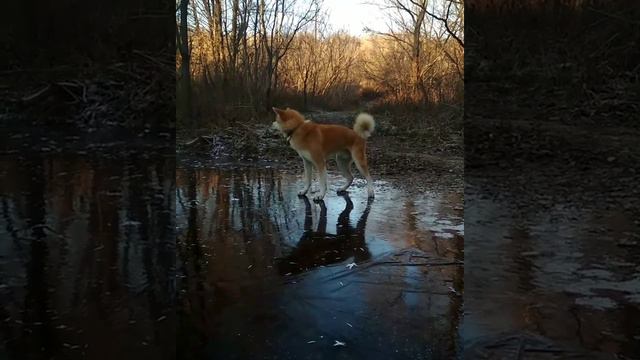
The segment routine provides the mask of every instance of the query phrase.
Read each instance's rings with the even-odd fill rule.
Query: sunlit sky
[[[365,34],[363,30],[366,26],[377,31],[385,31],[386,25],[384,15],[378,6],[369,3],[381,3],[381,0],[324,0],[324,9],[328,10],[329,14],[328,16],[329,22],[334,30],[342,29],[348,31],[351,35],[360,36]]]

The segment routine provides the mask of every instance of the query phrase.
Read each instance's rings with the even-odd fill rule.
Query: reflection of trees
[[[460,327],[463,314],[464,275],[464,266],[455,266],[451,268],[452,274],[452,286],[460,296],[452,294],[449,309],[451,324],[449,331],[449,338],[453,348],[451,350],[457,350],[456,348],[461,347],[461,340],[458,331]],[[456,235],[452,240],[455,250],[454,255],[455,260],[464,261],[464,239],[461,235]]]
[[[2,216],[0,220],[12,235],[15,245],[2,247],[2,258],[20,258],[22,252],[27,260],[22,264],[15,262],[0,265],[1,279],[25,279],[24,293],[18,288],[11,289],[7,304],[12,304],[6,315],[16,319],[15,306],[22,314],[22,323],[8,323],[2,333],[12,333],[6,348],[21,354],[18,358],[35,356],[37,352],[48,357],[67,357],[79,352],[79,347],[87,343],[87,356],[115,357],[142,346],[143,339],[151,345],[157,339],[164,337],[165,341],[156,343],[158,347],[170,347],[176,337],[163,331],[149,332],[152,327],[157,328],[156,319],[170,309],[174,291],[172,275],[175,259],[172,203],[174,168],[170,161],[126,160],[124,166],[121,159],[66,157],[17,159],[11,176],[23,180],[5,188],[1,201]],[[154,348],[148,345],[145,352],[153,354]],[[9,178],[2,178],[3,183],[10,182]]]
[[[216,225],[217,225],[215,229],[219,229],[218,234],[222,236],[219,240],[225,240],[224,232],[228,231],[230,227],[230,223],[229,219],[230,215],[229,207],[230,203],[229,194],[229,189],[226,185],[226,181],[224,179],[220,174],[220,180],[216,189],[215,188],[216,198],[215,196],[216,203],[215,210],[217,210],[216,218]],[[192,224],[198,224],[196,223],[189,223]]]
[[[460,346],[460,338],[458,332],[463,313],[464,273],[464,266],[452,266],[439,269],[445,279],[451,279],[452,288],[459,294],[451,294],[449,304],[449,313],[450,325],[448,329],[448,338],[450,342],[451,350],[454,351]],[[435,247],[428,252],[434,252],[439,256],[448,258],[452,258],[459,261],[464,261],[464,237],[458,234],[454,234],[453,238],[440,239],[435,236],[430,236]],[[457,192],[449,192],[441,195],[438,200],[435,212],[443,217],[449,218],[462,217],[462,210],[457,210],[453,208],[454,204],[462,204],[461,200],[462,194]]]
[[[24,250],[20,238],[18,230],[10,209],[10,205],[9,201],[6,197],[2,197],[1,201],[3,221],[5,222],[5,228],[7,233],[10,234],[15,251],[19,253],[18,255],[22,258],[24,253]]]
[[[533,243],[527,226],[516,221],[509,229],[510,241],[507,242],[507,256],[513,260],[505,262],[513,267],[510,272],[517,275],[518,288],[522,291],[529,292],[536,287],[533,285],[534,277],[533,273],[535,265],[532,260],[532,257],[522,255],[523,252],[531,251],[535,250],[535,244]]]
[[[146,307],[150,321],[154,321],[172,306],[173,288],[171,281],[175,259],[171,254],[174,248],[172,243],[173,233],[171,227],[173,220],[169,213],[171,207],[163,201],[165,194],[157,194],[158,190],[162,188],[157,181],[158,177],[157,171],[153,165],[140,158],[133,158],[131,165],[132,169],[138,169],[135,176],[131,177],[128,183],[126,202],[125,206],[128,210],[129,219],[136,222],[137,226],[125,227],[124,229],[137,232],[137,247],[141,247],[140,271],[143,272],[148,288],[145,293],[147,298]],[[172,340],[172,334],[160,334],[167,337],[167,341]],[[132,263],[128,261],[123,264],[127,266]],[[131,236],[123,237],[128,240],[132,238]]]
[[[283,279],[279,274],[298,273],[314,267],[343,261],[353,257],[356,262],[364,262],[372,256],[365,241],[365,231],[370,208],[376,206],[369,203],[362,213],[357,208],[357,218],[350,219],[355,206],[347,195],[343,204],[340,199],[333,199],[328,209],[322,204],[318,206],[294,195],[296,191],[285,175],[276,175],[267,171],[227,171],[180,169],[177,174],[178,194],[185,206],[182,221],[180,238],[181,261],[185,263],[184,272],[186,285],[182,288],[185,307],[190,312],[180,328],[180,348],[184,348],[188,357],[204,350],[204,337],[214,341],[230,338],[237,324],[229,320],[255,313],[251,309],[255,306],[264,306],[266,299],[277,301],[289,291],[279,288]],[[436,336],[452,346],[458,342],[457,331],[461,317],[462,301],[460,296],[439,294],[429,297],[418,292],[412,294],[413,302],[394,304],[394,310],[379,319],[384,327],[397,328],[397,321],[406,321],[404,314],[413,312],[421,316],[410,319],[417,323],[424,316],[436,320],[422,327],[417,325],[412,336]],[[433,279],[452,280],[456,291],[463,291],[463,268],[458,266],[424,268],[414,267],[394,267],[392,276],[402,277],[412,289],[425,289],[421,281],[430,279],[419,271],[439,272]],[[404,237],[412,230],[417,242],[424,242],[426,232],[415,212],[424,206],[418,201],[410,200],[406,210],[401,202],[392,209],[401,208],[397,221],[382,220],[382,224],[394,226],[393,236]],[[355,285],[347,291],[359,291],[358,299],[375,311],[387,307],[389,287]],[[446,255],[462,259],[462,236],[441,241],[447,246]],[[335,203],[338,213],[336,233],[328,233],[332,228],[328,218]],[[258,325],[254,334],[260,340],[265,327]],[[289,236],[294,236],[295,246],[289,247]],[[201,265],[197,274],[194,267],[197,262]],[[296,207],[304,205],[304,212]],[[192,250],[187,245],[198,247]],[[444,323],[441,317],[447,317]]]
[[[186,314],[180,317],[178,351],[187,357],[200,357],[207,336],[211,336],[212,331],[224,331],[213,324],[222,307],[226,304],[235,303],[237,298],[252,298],[250,294],[261,290],[260,283],[246,281],[253,275],[247,268],[262,269],[257,273],[262,276],[273,260],[274,245],[270,236],[278,231],[267,215],[256,213],[255,209],[269,188],[268,181],[262,174],[250,174],[246,177],[232,173],[189,169],[179,169],[176,173],[181,210],[184,203],[185,226],[180,226],[185,230],[179,237],[180,264],[182,262],[181,307]]]
[[[200,352],[205,340],[201,331],[195,331],[197,327],[204,328],[206,324],[195,324],[191,321],[195,319],[207,320],[198,316],[206,311],[205,273],[203,267],[204,260],[199,237],[198,200],[198,174],[192,167],[177,173],[178,184],[184,190],[179,193],[186,193],[183,203],[187,212],[187,230],[183,240],[179,242],[179,250],[181,254],[182,274],[185,278],[181,283],[180,290],[182,295],[180,299],[180,311],[177,344],[178,352],[187,357],[203,357]],[[214,298],[218,295],[214,293]]]
[[[54,335],[51,328],[51,321],[48,309],[50,301],[48,292],[51,285],[48,280],[46,271],[48,250],[47,239],[44,229],[46,222],[44,190],[45,192],[45,183],[42,159],[36,158],[27,160],[26,168],[28,181],[26,199],[29,205],[27,212],[27,226],[31,229],[30,240],[30,258],[26,266],[26,291],[24,300],[23,319],[24,324],[29,324],[31,333],[23,338],[25,347],[39,351],[41,355],[48,358],[53,355],[55,343]],[[41,323],[41,326],[30,326],[35,323]]]
[[[370,311],[381,315],[376,317],[376,327],[380,328],[399,329],[398,323],[410,324],[401,337],[423,340],[425,344],[438,344],[431,348],[433,358],[448,358],[460,345],[460,337],[458,332],[462,316],[464,270],[463,266],[402,266],[398,265],[378,276],[377,270],[371,278],[364,281],[365,286],[359,289],[358,299],[362,300]],[[437,239],[432,233],[430,221],[424,219],[432,219],[431,214],[423,214],[424,210],[431,211],[439,205],[436,201],[425,203],[418,199],[407,197],[395,204],[393,213],[387,209],[387,215],[396,214],[397,219],[383,223],[399,227],[392,232],[386,229],[382,233],[400,236],[408,248],[384,256],[378,263],[401,261],[409,262],[402,265],[415,265],[411,259],[441,257],[461,259],[464,244],[462,236],[456,234],[452,239]],[[445,290],[451,284],[459,294],[449,293]],[[380,208],[384,209],[389,204],[381,203]],[[415,341],[410,345],[416,345]]]
[[[221,294],[226,294],[216,299],[223,303],[230,301],[241,294],[252,291],[244,283],[251,275],[246,269],[250,266],[257,269],[269,269],[275,250],[271,236],[277,233],[277,225],[263,212],[257,212],[256,208],[260,198],[264,197],[264,187],[258,185],[264,174],[251,172],[245,175],[241,173],[221,173],[217,174],[220,180],[214,192],[216,199],[203,199],[203,203],[207,204],[204,210],[216,213],[213,222],[202,221],[198,224],[202,227],[201,231],[213,234],[208,237],[207,247],[213,257],[213,261],[209,261],[208,270],[215,280],[214,286]],[[209,172],[205,178],[213,175]]]

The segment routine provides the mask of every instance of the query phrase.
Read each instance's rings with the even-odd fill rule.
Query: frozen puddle
[[[256,353],[265,354],[266,358],[371,358],[402,359],[453,358],[461,347],[458,332],[462,314],[463,260],[463,228],[462,195],[454,193],[429,193],[412,197],[382,180],[375,183],[376,199],[367,202],[364,182],[356,180],[347,195],[339,196],[334,192],[345,180],[331,175],[329,180],[331,190],[321,204],[296,196],[303,182],[299,174],[283,174],[270,169],[225,171],[186,168],[177,170],[177,222],[181,301],[190,308],[180,321],[179,340],[188,344],[194,337],[203,340],[189,355],[219,358],[244,358]]]

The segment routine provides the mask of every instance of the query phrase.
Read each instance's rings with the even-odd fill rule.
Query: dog
[[[335,158],[338,168],[348,182],[338,190],[338,194],[344,193],[352,183],[353,177],[350,164],[354,163],[361,174],[366,178],[368,197],[374,198],[373,186],[367,163],[366,152],[366,140],[374,132],[375,122],[372,116],[366,113],[361,113],[356,117],[353,129],[338,125],[318,124],[304,118],[304,116],[294,109],[281,109],[273,107],[276,116],[273,127],[279,130],[286,137],[287,141],[303,160],[304,170],[305,187],[297,194],[304,197],[311,187],[313,166],[319,172],[320,192],[314,197],[314,201],[320,201],[325,197],[327,189],[327,178],[326,163],[329,158]]]

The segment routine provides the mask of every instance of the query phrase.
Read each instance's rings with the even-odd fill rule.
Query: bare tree
[[[351,90],[358,87],[358,82],[356,78],[356,69],[359,62],[359,53],[360,41],[356,38],[342,32],[331,33],[323,19],[316,19],[312,27],[300,33],[292,43],[288,56],[283,58],[281,69],[283,74],[281,85],[289,90],[302,95],[304,108],[308,107],[310,99],[332,102],[341,97],[349,96],[353,97],[357,94],[350,94]]]
[[[394,40],[401,45],[401,49],[411,58],[412,64],[412,72],[413,86],[421,95],[421,100],[425,105],[428,101],[428,95],[423,76],[423,43],[422,30],[425,25],[425,17],[427,13],[427,0],[386,0],[383,6],[389,13],[389,18],[388,31],[379,34]]]
[[[356,104],[363,88],[370,88],[396,103],[425,106],[432,103],[454,99],[464,71],[462,60],[463,50],[447,29],[461,41],[462,20],[458,3],[450,0],[385,0],[385,7],[388,11],[389,31],[366,38],[356,38],[330,28],[327,15],[322,12],[320,0],[192,0],[188,22],[184,23],[193,44],[189,49],[194,96],[194,109],[208,112],[211,118],[225,112],[239,117],[237,109],[247,109],[253,115],[271,108],[274,102],[292,102],[307,108],[313,104],[325,106],[343,105],[350,101]],[[430,14],[449,20],[446,26]],[[234,122],[228,117],[225,122]],[[199,113],[200,118],[208,115]]]
[[[280,62],[288,52],[295,37],[301,29],[314,20],[319,13],[320,9],[318,2],[314,0],[309,1],[307,6],[302,6],[302,1],[294,0],[275,0],[272,4],[273,7],[272,18],[270,18],[271,28],[268,36],[263,37],[265,51],[267,52],[266,76],[265,105],[268,110],[271,106],[273,91],[277,89],[279,73],[278,70]],[[264,15],[262,19],[263,33],[267,33],[267,29]]]
[[[451,90],[463,81],[463,49],[457,41],[462,39],[459,35],[462,28],[462,21],[460,9],[455,1],[442,0],[438,1],[416,0],[386,0],[380,7],[388,13],[388,26],[386,32],[369,32],[382,38],[371,40],[379,44],[373,51],[376,55],[366,56],[369,60],[365,69],[369,78],[382,87],[398,101],[417,103],[427,105],[457,96]],[[454,46],[448,40],[454,36],[457,40]],[[459,79],[451,79],[452,71]],[[444,12],[444,18],[435,13]],[[440,19],[448,19],[445,25]],[[443,9],[435,10],[439,4]],[[403,74],[409,81],[403,79]]]
[[[462,37],[463,31],[463,26],[464,6],[462,1],[458,0],[447,0],[443,2],[443,9],[442,14],[438,14],[434,11],[429,11],[427,8],[427,2],[419,0],[411,0],[411,2],[417,6],[423,7],[425,12],[430,16],[440,22],[448,34],[450,36],[464,49],[464,42]]]
[[[179,7],[180,19],[179,30],[176,32],[177,36],[177,43],[181,58],[180,67],[180,77],[179,81],[180,87],[178,108],[180,112],[179,117],[184,121],[191,121],[191,69],[190,71],[191,58],[189,48],[188,23],[188,14],[189,0],[181,0]]]

